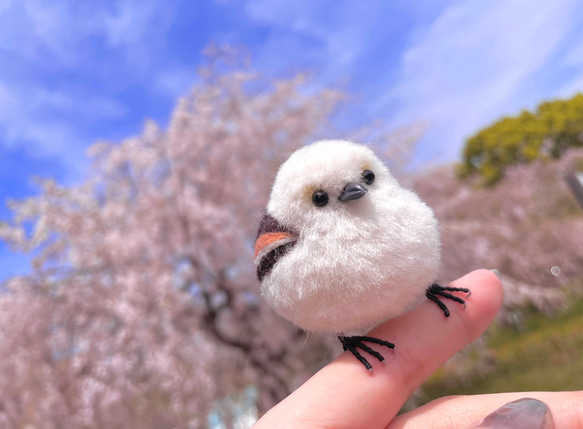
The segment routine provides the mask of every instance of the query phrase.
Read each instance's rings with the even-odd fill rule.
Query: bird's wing
[[[257,267],[257,275],[260,281],[272,269],[275,264],[294,244],[298,237],[298,234],[283,226],[274,218],[267,213],[263,218],[260,224],[255,245],[255,263]]]

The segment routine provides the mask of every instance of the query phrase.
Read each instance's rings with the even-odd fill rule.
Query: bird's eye
[[[364,170],[362,174],[362,178],[365,184],[370,185],[374,182],[375,178],[375,173],[370,170],[366,169],[368,170]]]
[[[323,207],[326,206],[329,200],[329,196],[326,192],[322,190],[317,190],[312,196],[312,200],[315,206],[319,207]]]

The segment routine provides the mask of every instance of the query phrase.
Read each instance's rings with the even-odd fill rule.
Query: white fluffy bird
[[[255,262],[264,298],[280,315],[304,330],[338,334],[345,350],[350,350],[370,371],[371,365],[356,349],[361,349],[382,361],[382,355],[363,343],[370,342],[393,348],[393,344],[376,338],[348,335],[361,333],[408,310],[424,297],[430,298],[449,316],[448,308],[439,300],[438,295],[464,304],[464,300],[448,292],[457,291],[469,293],[467,289],[442,287],[434,283],[440,263],[440,241],[437,221],[431,209],[412,192],[400,186],[380,160],[365,146],[342,140],[323,140],[297,150],[280,168],[275,180],[265,215],[260,225],[255,246]]]

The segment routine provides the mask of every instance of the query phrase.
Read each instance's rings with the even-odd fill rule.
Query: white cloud
[[[11,8],[13,2],[11,1],[13,0],[0,0],[0,13]]]
[[[24,2],[15,2],[8,8],[5,2],[0,5],[0,63],[7,65],[0,68],[0,145],[26,145],[30,153],[36,156],[58,156],[73,169],[85,150],[80,145],[87,144],[88,134],[84,128],[98,120],[118,118],[126,114],[128,109],[115,98],[115,87],[125,88],[128,84],[147,86],[147,79],[151,78],[148,69],[153,60],[150,48],[157,43],[162,43],[164,34],[171,22],[172,8],[160,1],[120,0],[114,3],[101,3],[71,2],[67,0],[28,0]],[[100,44],[109,47],[105,57],[101,57]],[[98,91],[99,86],[108,86],[110,91]],[[64,76],[71,76],[74,80],[70,83]]]
[[[512,114],[523,108],[530,108],[543,98],[560,95],[562,87],[571,89],[581,83],[579,76],[572,76],[559,83],[551,73],[559,68],[557,63],[568,45],[578,46],[570,55],[571,66],[580,60],[583,67],[583,52],[572,35],[580,27],[572,17],[583,14],[583,8],[574,0],[530,0],[482,2],[439,2],[440,11],[434,3],[425,3],[423,7],[403,2],[393,2],[389,8],[382,2],[369,2],[366,7],[357,7],[351,3],[321,2],[315,3],[253,0],[246,3],[246,12],[255,23],[275,29],[258,49],[255,64],[271,72],[292,71],[306,66],[314,69],[317,81],[321,86],[349,82],[349,87],[360,92],[359,111],[347,116],[348,123],[355,116],[362,115],[361,120],[383,118],[392,128],[421,120],[432,124],[422,149],[434,155],[439,153],[450,160],[455,157],[465,137],[503,114]]]
[[[270,37],[262,47],[256,58],[259,65],[277,70],[281,67],[301,67],[304,61],[317,65],[318,77],[323,80],[334,80],[348,75],[362,49],[367,37],[367,30],[357,23],[367,22],[380,6],[373,3],[361,8],[332,1],[318,2],[303,2],[252,0],[246,4],[246,11],[252,21],[278,29],[277,34]],[[350,25],[352,20],[356,25]]]
[[[196,71],[193,66],[191,69],[180,67],[174,67],[158,72],[155,76],[153,82],[153,88],[161,94],[173,98],[177,98],[186,95],[197,79]]]
[[[583,65],[583,37],[575,45],[573,49],[566,54],[564,64],[567,66],[579,66]]]
[[[583,81],[583,72],[574,74],[552,86],[543,72],[563,48],[563,67],[583,67],[583,51],[573,46],[581,37],[574,39],[571,50],[565,48],[576,26],[570,18],[583,12],[575,0],[491,2],[433,2],[426,0],[413,6],[405,0],[369,2],[363,7],[350,2],[302,2],[250,0],[242,6],[247,13],[227,37],[231,42],[250,29],[262,28],[270,36],[252,45],[254,64],[263,72],[276,75],[307,69],[314,70],[315,87],[348,83],[349,89],[355,91],[360,101],[346,122],[381,118],[396,126],[425,119],[433,123],[428,142],[439,144],[451,158],[467,134],[504,113],[512,113],[545,97],[580,86]],[[195,79],[194,70],[186,70],[179,64],[155,64],[156,46],[163,46],[176,10],[160,0],[119,0],[101,3],[71,2],[67,0],[34,0],[14,3],[6,10],[6,0],[0,0],[0,61],[6,61],[5,51],[31,68],[44,67],[81,76],[91,76],[123,89],[130,85],[173,97],[183,94]],[[126,110],[112,96],[80,95],[61,88],[50,90],[35,81],[35,76],[22,77],[0,70],[0,88],[9,94],[0,102],[0,126],[12,136],[35,134],[37,139],[52,132],[54,142],[79,132],[62,118],[51,121],[53,112],[91,111],[97,117],[120,117]],[[106,59],[86,49],[99,39],[101,49],[114,56]],[[45,132],[33,133],[26,126],[31,123],[45,126]],[[111,66],[118,60],[119,68]]]
[[[10,52],[18,58],[36,62],[45,61],[47,56],[51,59],[50,63],[58,63],[60,67],[68,66],[75,63],[87,38],[99,33],[104,10],[97,8],[88,10],[77,6],[73,7],[71,2],[60,0],[31,0],[24,2],[14,2],[12,7],[0,14],[0,48],[6,52]]]
[[[576,15],[575,21],[572,25],[576,30],[569,38],[569,43],[562,58],[557,66],[563,71],[570,69],[571,73],[563,73],[560,80],[562,84],[556,96],[563,98],[573,96],[574,93],[579,93],[583,92],[583,32],[580,31],[583,26],[583,12]]]
[[[49,54],[62,65],[75,65],[86,56],[84,52],[93,41],[103,39],[112,49],[124,50],[124,58],[130,60],[147,61],[148,46],[158,44],[164,40],[164,34],[172,23],[173,9],[163,2],[155,0],[118,0],[111,5],[105,2],[101,3],[72,2],[65,0],[29,0],[15,4],[0,15],[0,47],[6,50],[31,59],[41,59],[42,54]]]
[[[59,121],[52,121],[39,118],[35,111],[35,102],[34,97],[25,98],[8,88],[0,86],[0,116],[2,120],[0,124],[0,140],[6,147],[23,146],[31,157],[57,157],[66,165],[73,169],[81,164],[81,160],[74,150],[75,135],[70,125]]]
[[[530,79],[543,69],[565,40],[568,30],[569,15],[575,12],[575,2],[570,0],[549,2],[545,0],[506,2],[464,2],[448,7],[433,24],[419,35],[402,56],[400,76],[393,90],[378,100],[375,108],[380,111],[389,103],[397,103],[399,112],[393,119],[396,125],[419,119],[429,119],[434,126],[431,138],[434,145],[443,145],[446,153],[451,157],[467,135],[504,113],[514,113],[515,109],[530,107],[530,103],[537,101],[541,94],[534,91],[517,96]]]
[[[10,87],[0,84],[0,144],[9,147],[22,146],[32,158],[57,158],[67,169],[64,181],[74,177],[82,177],[87,163],[85,156],[85,146],[91,142],[87,134],[80,129],[79,123],[84,124],[103,119],[118,118],[126,114],[126,109],[114,99],[96,96],[88,99],[42,88],[30,88]]]
[[[558,89],[556,94],[556,98],[567,98],[571,97],[577,93],[583,93],[583,71],[572,78],[566,81],[564,85]]]
[[[140,73],[147,70],[153,59],[150,54],[155,46],[159,46],[164,42],[167,30],[171,27],[173,16],[173,9],[170,3],[153,0],[118,0],[113,11],[108,12],[104,17],[102,30],[110,47],[124,50],[125,59],[133,67],[137,68],[136,72]]]

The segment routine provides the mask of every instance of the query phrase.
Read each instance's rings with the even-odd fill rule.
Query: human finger
[[[438,399],[414,410],[396,417],[385,429],[400,429],[425,428],[430,427],[434,429],[454,429],[465,428],[480,420],[505,404],[523,398],[530,398],[537,399],[545,403],[551,412],[555,425],[555,429],[566,429],[583,428],[583,391],[574,392],[517,392],[482,395],[460,396],[451,396]]]
[[[455,353],[478,337],[490,324],[501,304],[502,292],[498,278],[489,270],[477,270],[453,282],[450,286],[471,288],[472,292],[465,309],[456,303],[449,305],[451,316],[447,319],[434,304],[428,301],[413,310],[374,329],[368,335],[397,344],[394,352],[383,350],[385,362],[372,362],[374,372],[370,373],[349,353],[344,353],[320,371],[287,398],[267,413],[254,428],[306,428],[352,428],[356,427],[383,428],[397,413],[407,398],[430,374]]]

